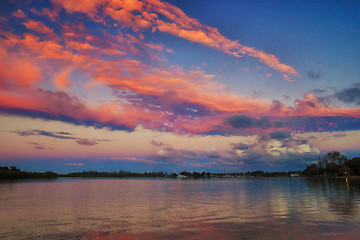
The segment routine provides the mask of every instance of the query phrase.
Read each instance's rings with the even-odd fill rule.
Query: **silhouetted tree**
[[[345,162],[345,165],[350,168],[350,171],[352,175],[360,175],[360,157],[356,157],[352,159]]]
[[[311,164],[313,165],[307,166],[307,167],[303,172],[304,175],[317,175],[319,174],[318,170],[318,166],[315,164]]]
[[[324,161],[325,159],[327,163],[334,163],[338,165],[341,165],[345,163],[347,159],[346,156],[342,155],[340,152],[336,151],[331,151],[333,152],[329,152],[324,158]]]

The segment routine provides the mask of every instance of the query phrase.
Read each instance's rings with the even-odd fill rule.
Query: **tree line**
[[[303,171],[303,175],[307,175],[334,176],[349,176],[353,175],[360,176],[360,157],[356,157],[349,159],[344,155],[337,151],[333,151],[325,155],[322,159],[319,157],[318,163],[307,166],[305,170]]]
[[[7,166],[1,167],[0,165],[0,180],[11,179],[35,179],[48,178],[48,179],[52,178],[56,178],[58,175],[59,174],[49,171],[43,173],[33,172],[22,171],[14,166],[6,167]]]

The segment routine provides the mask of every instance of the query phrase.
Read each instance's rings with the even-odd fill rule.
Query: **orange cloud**
[[[43,8],[39,11],[36,9],[35,8],[31,9],[31,12],[38,15],[45,16],[49,18],[53,21],[56,21],[57,17],[58,19],[59,12],[59,8],[57,7],[52,10],[51,10],[47,8]]]
[[[75,12],[81,12],[96,20],[100,19],[102,14],[108,16],[117,21],[124,27],[131,27],[135,31],[152,27],[162,32],[168,33],[190,41],[223,51],[225,53],[239,57],[243,54],[256,58],[269,67],[286,74],[295,76],[299,76],[296,70],[291,66],[281,63],[275,55],[266,53],[251,47],[243,46],[237,41],[231,40],[224,36],[215,28],[202,24],[196,19],[188,16],[180,9],[175,6],[165,2],[157,0],[148,0],[144,1],[146,4],[137,0],[126,0],[122,1],[108,0],[101,1],[99,0],[94,1],[80,0],[67,1],[53,0],[54,3],[62,7],[70,13]],[[158,14],[165,16],[170,21],[159,20]],[[103,6],[102,11],[100,6]]]
[[[360,109],[358,108],[351,109],[339,108],[333,108],[325,105],[319,102],[319,101],[314,95],[310,94],[306,94],[303,99],[297,101],[294,106],[295,109],[292,114],[294,116],[319,116],[317,117],[323,116],[321,117],[328,116],[341,116],[356,117],[360,117]]]
[[[23,23],[28,29],[33,30],[39,33],[46,34],[51,34],[55,32],[50,28],[48,27],[43,23],[39,21],[35,21],[30,19],[26,21],[28,22]]]
[[[250,47],[243,46],[241,47],[240,48],[240,52],[246,54],[246,53],[251,56],[255,58],[257,58],[266,65],[278,71],[296,76],[300,76],[293,67],[280,63],[278,58],[274,55],[265,53],[254,48]]]
[[[165,49],[163,45],[146,42],[144,36],[138,37],[120,32],[116,35],[111,35],[104,30],[101,36],[96,36],[82,24],[63,24],[58,36],[42,22],[28,19],[23,24],[34,33],[15,34],[3,31],[0,48],[0,83],[3,88],[0,92],[0,106],[42,112],[55,116],[66,116],[81,121],[91,120],[104,124],[124,125],[130,128],[134,128],[139,125],[152,129],[164,129],[168,131],[197,133],[211,131],[223,124],[223,119],[230,115],[241,114],[255,117],[266,116],[281,118],[299,116],[347,116],[360,117],[360,109],[338,109],[325,106],[312,95],[307,95],[290,108],[279,102],[269,102],[240,97],[212,80],[213,76],[199,69],[188,71],[176,66],[166,67],[154,64],[148,60],[157,57],[157,53]],[[139,29],[143,27],[135,22],[140,17],[136,13],[141,12],[143,19],[159,30],[201,44],[221,50],[231,55],[245,54],[255,57],[270,67],[284,73],[284,78],[298,75],[292,67],[280,63],[276,56],[243,46],[236,41],[231,41],[219,33],[217,29],[203,25],[193,18],[189,17],[179,9],[167,3],[159,1],[149,1],[145,4],[137,1],[118,1],[114,5],[119,4],[124,7],[120,9],[127,13],[127,19],[120,19],[117,21],[128,21],[129,26]],[[106,100],[100,103],[89,105],[81,99],[66,92],[70,83],[71,71],[76,71],[90,78],[91,83],[102,84],[114,91],[125,90],[137,98],[132,102],[125,97],[119,100],[113,96],[106,96]],[[91,9],[87,11],[77,3],[83,1],[53,1],[62,4],[68,12],[82,12],[91,16],[99,11],[100,1],[88,2],[84,4]],[[64,91],[49,91],[49,83]],[[168,22],[158,19],[157,14],[165,16],[172,21]],[[149,14],[149,10],[155,8],[156,14]],[[117,13],[113,12],[115,19]]]
[[[60,73],[55,79],[54,82],[55,86],[62,90],[66,90],[68,88],[69,84],[69,75],[71,74],[72,70],[70,69],[66,69]]]
[[[109,1],[103,0],[90,0],[92,1],[86,0],[69,0],[65,1],[61,0],[52,0],[53,3],[59,6],[61,6],[67,11],[70,13],[77,12],[85,13],[91,17],[96,17],[97,8],[101,5]]]
[[[21,87],[27,87],[32,86],[35,82],[39,80],[39,81],[43,80],[43,76],[42,76],[40,68],[33,64],[32,64],[30,59],[13,56],[13,55],[8,53],[7,50],[0,47],[0,85],[9,87],[13,85]]]

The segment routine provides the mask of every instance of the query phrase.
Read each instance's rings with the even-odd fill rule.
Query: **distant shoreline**
[[[266,172],[258,171],[243,173],[209,173],[201,172],[203,173],[194,172],[192,173],[184,171],[178,174],[174,173],[170,174],[162,172],[155,172],[135,173],[122,171],[116,172],[104,172],[90,171],[76,172],[65,174],[60,174],[48,171],[43,173],[22,171],[14,167],[6,168],[8,167],[0,167],[0,180],[10,180],[33,179],[46,179],[69,178],[144,178],[184,179],[212,179],[216,178],[219,179],[252,178],[278,178],[282,177],[287,178],[294,178],[299,177],[314,178],[347,179],[352,182],[360,182],[360,176],[336,176],[308,175],[303,174],[301,171],[279,172]]]

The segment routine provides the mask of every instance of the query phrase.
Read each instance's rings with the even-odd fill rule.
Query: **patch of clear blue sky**
[[[166,37],[166,43],[176,51],[169,58],[172,62],[189,68],[196,65],[207,64],[204,68],[208,73],[219,75],[219,81],[243,95],[251,96],[255,92],[263,92],[262,97],[270,99],[278,99],[285,94],[298,98],[311,89],[328,87],[341,88],[349,87],[353,84],[360,81],[360,43],[360,1],[281,1],[249,0],[244,1],[232,0],[223,1],[217,0],[190,0],[178,1],[172,0],[168,2],[177,6],[188,15],[197,19],[203,24],[218,28],[219,32],[230,39],[237,40],[243,45],[252,47],[274,55],[280,58],[280,62],[294,67],[302,77],[293,79],[297,82],[293,84],[284,83],[280,75],[251,57],[245,57],[238,59],[216,50],[207,48],[194,43],[183,43],[186,41],[172,36]],[[320,72],[321,77],[315,81],[306,76],[309,71]],[[272,72],[272,78],[267,79],[263,76]],[[249,67],[248,72],[242,69]],[[186,53],[191,52],[191,58]],[[257,66],[263,67],[260,71]],[[266,86],[266,91],[262,89]]]

